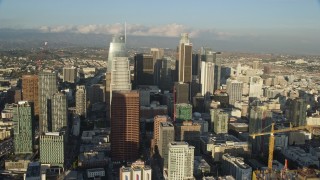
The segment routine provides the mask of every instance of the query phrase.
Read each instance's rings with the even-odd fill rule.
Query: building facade
[[[112,160],[123,160],[130,161],[134,160],[138,157],[139,153],[140,133],[139,135],[140,130],[139,125],[139,91],[114,91],[112,96],[111,113],[111,148]]]
[[[39,93],[38,91],[39,99],[39,130],[40,134],[47,132],[50,132],[52,129],[51,124],[52,120],[51,118],[52,114],[51,109],[51,101],[53,94],[57,92],[58,91],[57,84],[57,78],[56,73],[50,72],[40,72],[39,75]]]
[[[35,116],[38,116],[39,114],[39,102],[38,97],[39,99],[38,92],[38,76],[36,75],[23,75],[22,78],[22,96],[24,101],[26,101],[33,102],[34,106],[34,111]]]
[[[65,161],[65,148],[66,138],[64,133],[62,132],[49,132],[42,135],[40,135],[40,144],[39,142],[40,148],[40,162],[43,164],[49,164],[53,166],[57,166],[64,167]]]
[[[192,45],[189,40],[189,37],[187,33],[183,33],[182,35],[181,33],[181,39],[179,45],[179,62],[178,81],[187,83],[188,82],[192,82]]]
[[[234,105],[235,102],[237,101],[241,101],[242,95],[242,93],[243,83],[239,81],[230,79],[227,79],[226,88],[227,92],[229,96],[229,104]]]
[[[225,174],[232,175],[237,180],[251,180],[252,174],[252,168],[248,165],[244,163],[244,159],[239,157],[235,157],[228,154],[224,154],[222,157],[222,169]]]
[[[162,158],[163,162],[163,166],[164,168],[168,168],[168,158],[169,146],[168,148],[169,143],[174,142],[175,138],[174,126],[173,125],[171,122],[162,122],[160,123],[159,140],[158,145],[159,153]]]
[[[19,101],[18,104],[14,104],[13,107],[13,121],[15,125],[14,126],[14,153],[17,154],[26,154],[30,153],[31,154],[33,153],[34,139],[34,115],[33,104],[26,101]]]
[[[76,83],[77,77],[77,68],[73,67],[64,67],[63,70],[63,82]]]
[[[210,112],[211,116],[211,120],[213,123],[213,131],[215,134],[228,133],[228,132],[229,114],[221,109],[211,109]]]
[[[194,147],[185,142],[172,142],[169,144],[168,167],[168,178],[171,179],[178,180],[191,179],[193,178],[194,166]]]
[[[185,121],[192,120],[192,105],[190,104],[182,103],[180,104],[175,104],[175,121]]]
[[[156,60],[154,60],[153,55],[149,54],[137,54],[134,56],[135,66],[135,84],[138,85],[154,85],[154,74],[155,64]]]
[[[108,71],[112,69],[112,65],[114,57],[125,57],[127,56],[126,49],[126,40],[124,35],[118,34],[113,36],[112,41],[110,44],[108,56]]]
[[[210,97],[210,95],[213,95],[214,91],[215,81],[214,83],[215,77],[215,66],[214,62],[216,58],[216,53],[211,51],[206,51],[204,55],[202,55],[201,70],[201,92],[202,96]]]
[[[76,89],[76,113],[80,116],[86,117],[87,113],[87,105],[86,90],[85,86],[77,86]]]
[[[66,94],[58,92],[60,93],[55,93],[52,97],[52,103],[51,107],[52,117],[52,131],[55,132],[60,131],[60,129],[65,127],[67,126],[68,114],[67,107],[68,109],[67,102]]]

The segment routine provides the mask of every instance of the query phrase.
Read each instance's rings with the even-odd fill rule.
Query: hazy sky
[[[276,41],[283,41],[289,43],[294,40],[298,43],[313,45],[320,45],[320,0],[218,0],[157,0],[73,0],[0,0],[0,28],[31,29],[39,29],[45,32],[59,32],[94,33],[105,33],[112,34],[123,30],[122,23],[127,22],[127,26],[128,34],[137,35],[178,36],[182,32],[189,32],[194,37],[198,37],[213,36],[217,39],[223,40],[247,38],[254,38],[258,41],[267,39],[270,44],[272,39]]]

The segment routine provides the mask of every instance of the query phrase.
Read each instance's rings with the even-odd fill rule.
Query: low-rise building
[[[249,146],[248,142],[244,141],[241,141],[235,137],[231,135],[226,134],[222,134],[220,135],[203,136],[200,138],[201,144],[201,148],[203,152],[207,152],[211,155],[215,162],[220,161],[224,153],[227,152],[235,156],[241,155],[245,155],[249,153]]]
[[[244,159],[243,158],[231,156],[230,154],[224,154],[222,157],[222,169],[225,174],[228,174],[233,176],[237,180],[251,180],[252,174],[252,168],[248,165],[244,163]]]

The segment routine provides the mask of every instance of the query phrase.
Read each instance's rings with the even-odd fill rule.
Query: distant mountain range
[[[65,32],[57,33],[45,33],[34,30],[24,30],[0,29],[0,50],[19,49],[25,49],[38,48],[42,46],[44,42],[48,42],[48,47],[53,48],[87,47],[108,48],[112,35],[106,34],[85,34]],[[260,40],[259,38],[251,37],[237,37],[226,39],[216,39],[213,37],[201,36],[190,39],[195,49],[199,49],[202,46],[210,47],[216,51],[252,52],[259,53],[279,53],[320,55],[319,47],[317,44],[305,46],[300,45],[294,42],[294,40],[288,40],[284,42],[280,41],[264,40]],[[129,35],[127,38],[127,47],[131,48],[148,47],[152,47],[169,48],[173,49],[177,47],[179,42],[179,37],[142,36],[133,36]]]

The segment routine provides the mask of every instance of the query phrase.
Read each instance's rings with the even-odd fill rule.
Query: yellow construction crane
[[[294,131],[303,130],[305,129],[312,133],[316,133],[316,132],[312,130],[317,129],[319,129],[320,127],[320,126],[312,126],[308,125],[304,126],[292,127],[291,123],[289,128],[288,128],[276,130],[274,128],[275,123],[272,123],[271,126],[271,131],[269,132],[263,132],[250,134],[250,135],[254,140],[256,136],[259,136],[270,135],[269,140],[269,147],[268,164],[268,169],[272,169],[273,156],[274,150],[274,146],[275,142],[274,141],[275,139],[274,134],[277,133],[287,132]],[[318,135],[318,132],[317,133]]]

